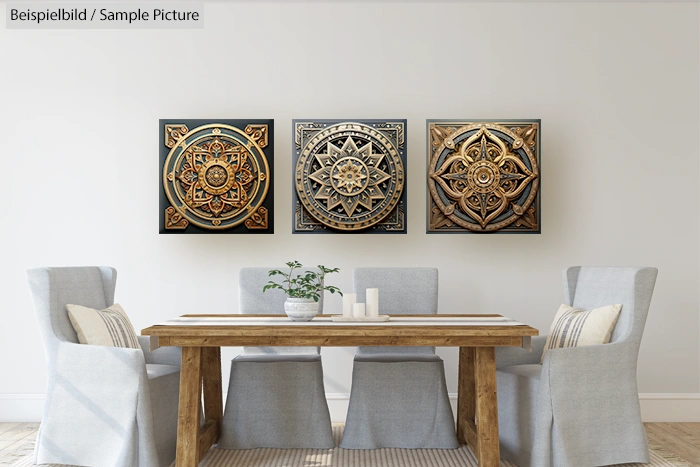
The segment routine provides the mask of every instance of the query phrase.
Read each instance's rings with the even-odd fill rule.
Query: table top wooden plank
[[[254,337],[300,337],[309,336],[346,337],[358,336],[375,337],[427,337],[432,336],[453,337],[476,336],[501,336],[518,337],[535,336],[539,334],[538,330],[529,326],[499,315],[465,315],[461,314],[415,315],[391,315],[392,320],[387,322],[332,322],[329,315],[319,315],[311,322],[293,322],[284,315],[238,315],[185,315],[170,323],[166,322],[143,329],[141,334],[156,336],[171,336]]]
[[[140,334],[148,336],[263,336],[275,337],[314,336],[439,336],[510,336],[523,337],[539,335],[539,330],[528,326],[447,326],[443,327],[433,326],[380,327],[376,326],[347,326],[329,327],[310,326],[303,327],[287,326],[247,326],[243,327],[225,326],[203,326],[199,327],[179,326],[153,326],[142,330]]]
[[[187,314],[179,316],[179,318],[234,318],[238,319],[243,318],[289,318],[285,314],[254,314],[232,313],[217,314],[211,313],[204,313],[202,314]],[[506,318],[502,315],[479,313],[473,313],[469,314],[463,313],[442,313],[432,314],[390,315],[399,318],[459,318]],[[330,318],[334,316],[342,316],[338,314],[318,314],[313,319],[322,318]]]
[[[252,346],[280,346],[284,347],[307,346],[335,347],[374,346],[426,346],[449,347],[508,346],[522,347],[522,337],[508,336],[381,336],[334,336],[317,335],[313,336],[278,337],[268,336],[180,336],[158,337],[159,341],[163,340],[162,346],[227,347]]]
[[[524,326],[525,324],[503,317],[445,317],[436,318],[432,316],[393,316],[390,321],[349,321],[335,322],[329,317],[318,317],[311,321],[293,321],[286,317],[278,316],[234,317],[236,316],[218,317],[211,316],[203,317],[188,316],[171,319],[157,324],[155,326],[175,327],[173,326],[200,327],[222,326],[234,327],[269,326],[273,327],[288,326],[298,327],[303,326],[322,327],[359,326],[363,327],[370,326],[392,327],[407,326]]]

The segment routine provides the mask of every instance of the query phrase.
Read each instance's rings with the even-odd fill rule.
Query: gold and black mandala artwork
[[[294,120],[294,181],[293,196],[294,218],[293,233],[406,233],[406,146],[405,142],[406,120],[370,120],[356,121],[334,120]]]
[[[273,120],[160,120],[160,233],[273,233]]]
[[[428,157],[428,179],[427,232],[432,233],[540,233],[540,120],[461,121],[427,120]]]

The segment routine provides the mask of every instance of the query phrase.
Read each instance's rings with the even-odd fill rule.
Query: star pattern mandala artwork
[[[508,122],[462,122],[428,121],[429,160],[428,169],[428,232],[509,232],[540,233],[539,189],[540,181],[539,158],[539,119]]]
[[[162,121],[163,132],[161,151],[162,185],[161,204],[161,233],[179,232],[183,233],[240,232],[272,232],[270,217],[272,206],[271,187],[272,177],[272,121],[254,122],[231,120],[214,122],[198,120],[187,120],[174,123]]]
[[[346,216],[352,217],[359,206],[371,211],[374,203],[385,198],[386,193],[382,192],[382,184],[392,177],[380,169],[384,153],[374,153],[372,149],[372,142],[368,142],[359,149],[352,137],[348,137],[340,148],[336,146],[331,142],[327,142],[327,153],[314,155],[322,168],[309,175],[310,180],[317,183],[320,187],[314,196],[315,199],[326,201],[327,210],[332,211],[341,205]]]
[[[295,121],[295,232],[330,232],[334,231],[355,232],[405,232],[405,149],[404,145],[405,121],[388,122],[380,121],[347,122],[335,121],[319,121],[307,122]]]

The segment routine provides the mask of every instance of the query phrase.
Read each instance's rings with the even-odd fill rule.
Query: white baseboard
[[[643,422],[700,422],[700,393],[643,393],[639,395]],[[45,394],[0,394],[0,422],[39,422],[42,417]],[[349,398],[349,393],[326,393],[332,422],[345,422]],[[449,395],[454,411],[457,397],[455,392]]]
[[[45,398],[45,394],[0,394],[0,422],[40,422],[42,418]]]
[[[700,393],[639,393],[642,418],[644,422],[700,422]]]
[[[642,418],[643,422],[700,422],[700,393],[639,393]],[[349,393],[327,393],[328,404],[332,422],[344,422],[348,407]],[[450,393],[449,396],[453,411],[456,417],[456,393]]]

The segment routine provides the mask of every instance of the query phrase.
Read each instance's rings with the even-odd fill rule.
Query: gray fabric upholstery
[[[284,303],[287,297],[285,293],[278,289],[269,290],[263,294],[262,290],[263,286],[272,280],[276,282],[280,282],[282,276],[274,276],[270,277],[268,274],[271,269],[278,269],[284,271],[289,268],[286,266],[279,267],[267,267],[241,268],[239,274],[239,295],[240,313],[247,314],[284,314]],[[297,276],[305,271],[312,271],[320,274],[320,269],[312,267],[303,267],[294,274]],[[319,313],[322,313],[323,307],[323,293],[319,300]]]
[[[499,421],[502,456],[522,467],[586,467],[649,461],[647,441],[640,414],[636,377],[638,352],[657,275],[656,268],[574,267],[564,270],[565,302],[574,307],[588,309],[621,302],[623,307],[609,344],[548,350],[542,365],[538,365],[546,336],[533,339],[533,353],[520,349],[497,349]]]
[[[334,447],[330,417],[325,395],[320,349],[316,347],[245,347],[242,354],[232,360],[228,391],[221,435],[217,446],[222,449],[250,449],[259,447],[280,448],[316,448],[329,449]],[[262,293],[262,287],[269,281],[268,272],[271,268],[245,268],[240,270],[239,281],[240,312],[246,314],[284,314],[283,306],[287,296],[277,289]]]
[[[284,303],[287,297],[285,293],[278,289],[274,289],[262,292],[263,287],[270,279],[280,283],[281,276],[269,277],[269,271],[273,269],[285,270],[286,266],[282,267],[254,268],[242,268],[239,273],[239,313],[244,314],[284,314]],[[297,355],[301,353],[315,355],[320,353],[320,347],[244,347],[243,354],[293,354]],[[319,269],[305,267],[295,273],[295,277],[307,270],[320,273]],[[319,314],[323,313],[323,293],[319,300]]]
[[[321,356],[302,355],[295,361],[289,356],[244,355],[233,359],[221,437],[218,444],[219,449],[288,448],[307,448],[330,449],[334,447],[330,417],[325,397]]]
[[[310,362],[314,362],[319,360],[320,355],[316,354],[300,354],[296,355],[292,354],[263,354],[265,355],[257,354],[241,354],[235,358],[236,362]]]
[[[35,446],[34,459],[36,464],[62,464],[96,467],[122,467],[126,465],[140,467],[168,466],[174,459],[179,389],[179,361],[174,366],[171,358],[160,360],[160,356],[173,356],[168,352],[152,353],[134,349],[84,345],[78,344],[76,335],[69,321],[65,305],[70,303],[101,309],[113,304],[116,281],[116,270],[105,267],[82,267],[78,268],[41,268],[28,270],[27,274],[46,354],[48,373],[48,386],[43,418]],[[146,358],[154,364],[146,365]]]
[[[379,288],[379,314],[436,314],[438,303],[438,270],[434,268],[358,268],[353,271],[353,289],[357,296],[357,302],[362,303],[366,302],[366,288]],[[358,347],[358,355],[391,353],[419,354],[434,354],[434,347]]]
[[[138,336],[138,340],[142,350],[147,364],[156,364],[171,365],[180,368],[182,352],[181,347],[161,347],[153,351],[150,350],[150,336]]]
[[[378,353],[374,354],[357,355],[354,359],[355,362],[380,362],[384,363],[399,362],[437,362],[442,361],[440,357],[434,354],[381,354]]]
[[[361,361],[356,357],[353,369],[352,388],[345,428],[340,448],[351,449],[406,448],[411,449],[429,448],[438,449],[454,449],[459,447],[454,428],[454,420],[445,383],[444,366],[442,359],[430,361]]]
[[[497,368],[506,367],[514,365],[535,364],[540,364],[542,354],[546,343],[547,335],[541,335],[532,337],[531,344],[532,350],[528,351],[521,347],[496,347],[496,354]]]
[[[532,442],[534,438],[536,417],[535,410],[537,406],[538,389],[542,367],[539,363],[534,363],[503,367],[497,373],[498,400],[499,406],[499,430],[501,441],[501,455],[503,459],[530,459],[532,454]],[[504,407],[509,408],[510,412],[501,413]],[[528,464],[516,464],[519,466]]]
[[[345,430],[340,447],[348,449],[405,448],[438,448],[453,449],[459,447],[455,432],[454,420],[445,383],[444,364],[441,358],[435,355],[433,347],[379,347],[360,347],[354,360],[351,392]],[[375,287],[379,289],[379,311],[383,314],[437,314],[438,270],[430,268],[362,268],[353,271],[354,289],[360,303],[365,301],[365,289]]]
[[[153,425],[153,438],[160,465],[166,465],[174,460],[176,451],[179,397],[180,361],[177,366],[166,364],[146,364]],[[163,348],[157,350],[168,350],[171,348]]]

